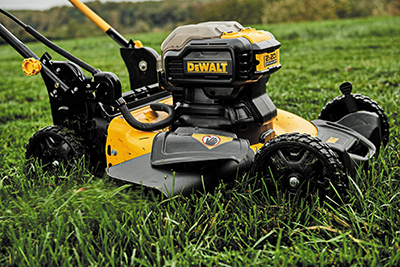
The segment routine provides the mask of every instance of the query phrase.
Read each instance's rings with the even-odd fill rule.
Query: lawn
[[[22,57],[9,46],[0,47],[0,258],[0,266],[215,266],[357,265],[400,265],[400,125],[399,121],[400,73],[400,17],[391,17],[289,24],[257,25],[257,29],[270,30],[282,44],[281,53],[282,69],[272,76],[266,88],[275,105],[310,120],[316,118],[325,104],[340,93],[338,87],[345,80],[353,83],[353,92],[366,95],[377,101],[386,111],[391,127],[389,144],[370,162],[367,170],[359,170],[356,176],[349,178],[348,192],[337,205],[322,202],[317,199],[309,202],[295,202],[286,196],[271,198],[267,192],[272,188],[256,187],[252,177],[239,177],[234,185],[221,184],[213,194],[201,193],[188,197],[178,196],[168,199],[129,184],[121,184],[107,177],[94,177],[81,166],[75,172],[64,175],[60,182],[36,165],[36,176],[24,168],[25,163],[24,152],[26,142],[35,131],[52,123],[51,113],[46,90],[40,76],[26,77],[21,70]],[[59,45],[101,70],[114,72],[120,77],[124,88],[129,88],[129,78],[116,44],[106,37],[58,41]],[[127,37],[137,39],[159,51],[160,44],[169,33],[150,33]],[[39,55],[49,50],[39,43],[28,43],[29,47]],[[50,52],[56,61],[64,59]]]

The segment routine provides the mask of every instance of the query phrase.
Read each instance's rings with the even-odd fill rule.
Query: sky
[[[64,6],[62,5],[72,6],[72,4],[67,0],[12,0],[0,0],[0,8],[2,8],[6,10],[29,9],[38,10],[45,10],[55,6]],[[101,2],[123,2],[121,1],[130,2],[136,2],[141,0],[101,0]],[[80,0],[83,2],[89,2],[89,0]]]

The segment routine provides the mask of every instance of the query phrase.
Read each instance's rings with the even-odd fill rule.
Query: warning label
[[[229,137],[215,135],[199,134],[193,134],[192,137],[199,141],[205,146],[210,149],[214,148],[222,144],[229,142],[231,142],[233,139]]]

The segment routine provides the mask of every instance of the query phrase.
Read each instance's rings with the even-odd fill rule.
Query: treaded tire
[[[61,164],[68,171],[76,167],[77,167],[79,161],[85,153],[85,148],[73,131],[59,126],[48,126],[41,129],[34,134],[32,136],[27,143],[25,155],[27,160],[37,159],[46,171],[56,171],[61,168]]]
[[[378,115],[380,119],[381,128],[382,132],[382,142],[385,147],[388,142],[389,138],[389,128],[390,128],[387,116],[384,111],[382,107],[379,106],[377,102],[366,96],[359,94],[352,94],[356,103],[357,107],[359,111],[367,111],[372,112]],[[320,119],[334,122],[339,120],[348,114],[349,114],[344,99],[344,94],[335,98],[326,104],[319,114],[318,119]]]
[[[314,138],[307,134],[291,133],[278,136],[269,141],[259,150],[254,159],[251,174],[263,179],[269,189],[276,189],[280,192],[285,192],[298,197],[305,197],[316,194],[318,191],[320,197],[324,199],[327,195],[332,197],[336,194],[330,184],[332,183],[341,195],[344,192],[345,186],[343,182],[345,177],[344,168],[336,153],[331,150],[327,145],[318,139]]]

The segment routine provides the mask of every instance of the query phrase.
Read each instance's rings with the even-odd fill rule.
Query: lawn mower
[[[229,183],[246,174],[263,182],[269,187],[294,195],[321,193],[325,195],[346,189],[346,175],[352,175],[359,166],[368,162],[388,142],[389,134],[388,120],[383,110],[376,102],[365,96],[352,93],[352,84],[344,81],[339,88],[342,94],[326,104],[316,120],[310,122],[289,112],[276,108],[266,91],[266,85],[271,75],[280,69],[280,42],[268,31],[247,28],[235,21],[209,22],[177,27],[162,43],[160,56],[154,49],[142,45],[140,41],[127,40],[89,8],[78,0],[69,1],[120,45],[120,52],[128,70],[131,90],[123,93],[121,83],[115,74],[99,70],[59,47],[35,30],[4,10],[0,11],[13,20],[39,41],[68,60],[55,62],[47,51],[39,58],[0,23],[0,36],[24,58],[22,69],[28,75],[41,74],[48,92],[54,125],[45,127],[33,134],[26,145],[26,159],[38,159],[47,170],[55,170],[61,166],[74,167],[83,156],[91,170],[105,171],[112,178],[156,189],[168,196],[179,194],[188,195],[194,192],[212,189],[222,181]],[[82,69],[91,74],[87,77]]]

